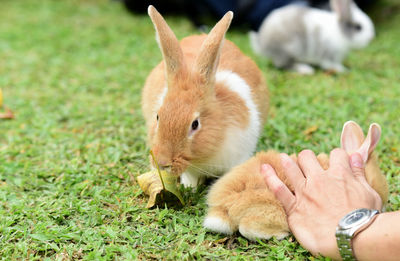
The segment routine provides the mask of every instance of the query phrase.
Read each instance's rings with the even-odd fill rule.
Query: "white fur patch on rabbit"
[[[257,143],[257,136],[259,138],[261,121],[257,108],[251,96],[251,90],[248,84],[238,75],[230,71],[219,71],[216,75],[217,82],[222,83],[232,91],[238,94],[244,101],[249,113],[249,124],[244,130],[237,126],[232,126],[226,130],[226,137],[222,147],[214,159],[209,163],[220,163],[225,169],[229,169],[236,165],[245,161],[253,154]]]
[[[204,227],[209,229],[213,231],[229,235],[233,234],[233,232],[228,223],[221,219],[217,217],[211,216],[207,216],[204,221],[203,224]]]
[[[249,85],[238,75],[230,71],[218,71],[216,74],[216,81],[227,87],[232,91],[238,94],[244,101],[250,115],[248,126],[244,129],[238,126],[232,126],[227,129],[226,130],[225,138],[221,147],[217,154],[208,161],[199,165],[193,164],[181,175],[181,183],[186,187],[195,187],[202,182],[205,174],[208,176],[217,176],[216,173],[222,173],[227,171],[238,164],[242,163],[248,159],[253,153],[256,147],[257,141],[257,137],[259,136],[261,121],[257,108],[251,96],[251,90]]]
[[[168,88],[169,87],[165,86],[160,94],[158,98],[158,102],[155,108],[155,111],[158,111],[161,107],[163,104],[165,98],[167,94]]]

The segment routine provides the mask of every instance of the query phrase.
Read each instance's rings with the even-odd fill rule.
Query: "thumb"
[[[357,153],[353,153],[350,157],[350,163],[352,171],[355,177],[361,179],[365,180],[365,165],[363,160],[360,154],[356,152]]]

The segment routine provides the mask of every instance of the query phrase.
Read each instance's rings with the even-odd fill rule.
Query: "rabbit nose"
[[[160,169],[168,172],[171,172],[172,168],[172,166],[170,165],[160,165],[160,167],[159,165]]]
[[[162,159],[160,157],[157,159],[156,160],[160,168],[164,166],[165,166],[169,165],[167,161],[168,160]]]
[[[172,166],[171,163],[166,160],[160,159],[158,161],[158,165],[161,170],[166,170],[166,171],[170,170]]]

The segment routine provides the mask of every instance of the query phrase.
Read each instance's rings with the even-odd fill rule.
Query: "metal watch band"
[[[352,236],[349,236],[345,234],[341,233],[337,233],[336,235],[337,243],[339,250],[339,252],[343,260],[344,261],[354,261],[356,260],[353,254],[353,252],[351,244],[351,240]]]
[[[355,261],[356,259],[353,252],[351,241],[353,237],[366,228],[370,225],[375,218],[378,213],[379,215],[379,210],[372,210],[363,208],[365,209],[358,209],[351,212],[344,216],[341,220],[336,230],[336,238],[338,249],[343,261]],[[362,217],[358,221],[354,221],[351,217],[357,215]]]

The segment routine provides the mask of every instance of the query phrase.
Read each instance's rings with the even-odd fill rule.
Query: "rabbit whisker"
[[[194,169],[200,172],[201,174],[212,177],[216,177],[219,175],[215,175],[214,173],[208,171],[203,168],[197,166],[191,163],[188,163],[189,166]]]

